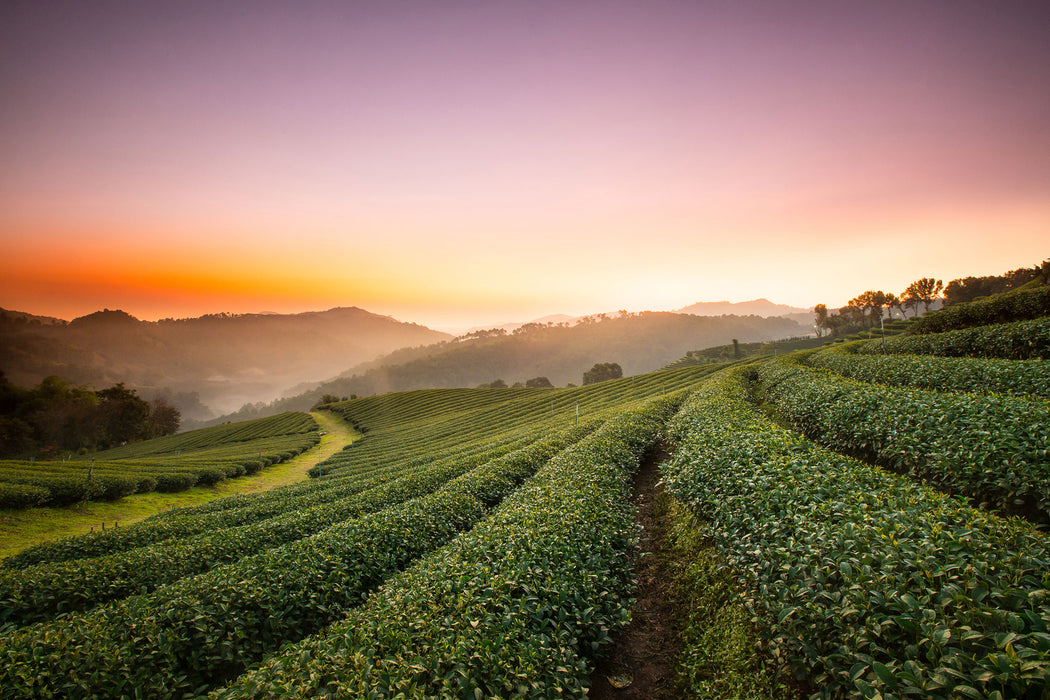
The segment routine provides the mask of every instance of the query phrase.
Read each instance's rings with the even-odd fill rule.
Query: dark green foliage
[[[532,445],[538,437],[573,424],[575,404],[581,407],[582,425],[561,439],[571,442],[590,432],[626,404],[696,384],[708,371],[691,368],[611,381],[580,389],[412,392],[347,401],[336,407],[369,429],[365,438],[328,461],[333,470],[307,482],[257,496],[232,497],[199,507],[173,511],[129,527],[38,548],[4,562],[11,566],[111,552],[111,556],[4,571],[0,578],[9,622],[20,624],[143,590],[154,590],[10,631],[0,641],[1,695],[98,697],[200,695],[286,642],[299,639],[353,609],[374,586],[419,553],[431,550],[455,533],[445,528],[445,514],[461,518],[453,528],[463,528],[527,479],[539,462],[523,458],[557,445]],[[603,480],[617,472],[622,446],[615,442],[606,449],[591,440],[587,458],[599,462],[602,479],[589,479],[590,467],[574,467],[555,482],[542,478],[536,500],[568,486],[591,504],[591,509],[565,520],[573,510],[563,500],[542,514],[543,528],[562,529],[566,550],[556,565],[573,577],[587,571],[582,586],[552,587],[544,619],[558,623],[559,594],[577,601],[569,609],[581,624],[568,626],[574,635],[587,626],[586,640],[605,639],[608,620],[591,608],[613,611],[612,620],[621,620],[627,600],[609,598],[607,576],[575,553],[611,536],[600,527],[604,518],[625,516],[604,512]],[[531,539],[522,515],[514,540],[526,555],[544,538]],[[546,559],[538,559],[527,569],[540,586],[548,586]],[[558,687],[558,678],[535,677],[530,682],[550,693]],[[615,576],[626,581],[629,558],[619,549]],[[489,538],[487,542],[493,563],[501,559],[505,543]],[[488,580],[482,567],[468,569],[479,583]],[[632,528],[614,541],[629,545]],[[520,600],[523,611],[532,601]]]
[[[130,683],[140,695],[155,697],[183,693],[212,684],[284,643],[299,639],[338,619],[363,600],[363,594],[411,560],[441,545],[482,517],[488,506],[498,502],[561,448],[587,431],[549,437],[453,480],[441,490],[367,516],[339,523],[311,538],[244,559],[232,565],[91,613],[14,633],[0,645],[0,658],[5,659],[7,693],[17,696],[53,696],[71,692],[115,696]],[[30,683],[15,680],[32,673]]]
[[[615,363],[596,363],[592,368],[584,373],[582,383],[584,386],[622,377],[623,373],[619,364]]]
[[[994,395],[955,394],[875,385],[848,379],[828,372],[804,367],[791,359],[764,363],[756,367],[757,387],[776,412],[813,439],[851,455],[861,455],[899,472],[911,474],[953,493],[962,494],[1004,511],[1022,514],[1036,521],[1050,521],[1050,404],[1044,401]]]
[[[824,449],[771,423],[750,403],[742,371],[713,379],[689,401],[671,425],[678,449],[663,473],[666,487],[708,523],[713,539],[749,593],[742,601],[769,623],[767,647],[808,677],[820,697],[1041,698],[1050,687],[1050,542],[1027,523],[983,513],[957,499]]]
[[[552,697],[584,693],[593,656],[609,641],[609,632],[626,619],[630,579],[629,549],[636,536],[629,507],[630,475],[645,448],[655,439],[673,402],[659,401],[614,419],[586,439],[555,457],[488,519],[379,589],[373,598],[323,635],[288,648],[216,695],[229,698],[297,695],[313,697],[462,697]]]
[[[1034,320],[969,328],[932,334],[918,335],[903,335],[887,338],[885,343],[868,343],[857,347],[857,353],[876,354],[915,354],[960,357],[984,357],[1020,360],[1050,358],[1050,318],[1040,318]]]
[[[0,434],[0,458],[40,457],[51,459],[63,453],[133,442],[176,432],[179,425],[179,412],[162,400],[149,404],[121,383],[99,391],[72,386],[57,376],[46,377],[35,389],[22,389],[10,384],[0,372]]]
[[[249,508],[197,516],[197,522],[162,520],[151,527],[150,522],[124,529],[144,536],[149,532],[198,530],[199,535],[169,538],[161,542],[102,557],[34,566],[26,570],[0,572],[0,623],[26,624],[50,618],[61,612],[89,609],[100,603],[143,592],[271,548],[286,545],[337,524],[430,493],[453,478],[475,469],[489,460],[488,453],[431,463],[375,486],[308,509],[309,498],[291,498],[256,510]],[[544,447],[535,446],[518,451],[534,460]],[[564,444],[563,437],[545,442],[547,451]],[[478,497],[484,497],[485,487],[479,486]],[[504,470],[508,457],[498,464]],[[258,515],[258,523],[247,520]],[[124,541],[136,539],[125,534]]]
[[[944,298],[946,306],[965,302],[969,302],[981,297],[986,297],[1007,292],[1040,278],[1040,271],[1046,268],[1049,261],[1044,261],[1041,266],[1036,266],[1032,268],[1021,268],[1011,271],[999,276],[967,277],[950,281],[944,288]],[[1045,285],[1048,280],[1042,280]]]
[[[25,484],[0,482],[0,508],[20,509],[33,507],[41,504],[50,497],[50,491],[44,487]]]
[[[915,324],[913,332],[920,334],[945,332],[965,328],[1032,319],[1050,315],[1050,286],[1041,286],[1031,289],[1020,289],[988,298],[965,303],[956,304],[925,315]]]
[[[670,570],[668,597],[678,616],[676,629],[680,629],[680,647],[674,659],[674,670],[681,697],[757,700],[789,699],[801,697],[782,659],[777,663],[769,654],[754,619],[754,613],[744,603],[741,588],[731,567],[727,566],[712,543],[708,528],[688,509],[665,493],[662,499],[666,506],[667,542],[661,554]]]
[[[812,366],[830,370],[851,379],[888,385],[951,391],[1018,394],[1050,399],[1050,364],[1042,360],[1018,361],[1014,360],[906,355],[857,354],[858,345],[837,345],[808,356],[805,362]],[[878,348],[880,341],[868,341],[868,346]]]
[[[29,462],[0,462],[0,482],[17,483],[36,486],[47,490],[48,496],[39,505],[63,506],[87,500],[111,500],[135,493],[180,491],[198,485],[211,485],[228,478],[256,472],[261,468],[298,454],[319,442],[316,423],[308,414],[283,414],[275,417],[161,438],[98,453],[91,459],[75,461]]]

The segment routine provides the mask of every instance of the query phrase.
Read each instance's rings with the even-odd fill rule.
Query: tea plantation
[[[314,469],[308,481],[255,496],[237,496],[162,514],[131,526],[31,547],[0,566],[0,697],[155,698],[194,697],[477,698],[585,696],[596,664],[631,616],[638,532],[630,497],[642,457],[661,444],[673,454],[661,467],[664,487],[729,581],[760,664],[744,672],[781,678],[777,697],[860,698],[1050,698],[1050,384],[1041,351],[1047,319],[1012,321],[996,306],[995,325],[980,325],[980,314],[945,316],[935,333],[905,335],[886,341],[839,344],[747,364],[687,366],[570,389],[453,389],[406,392],[345,401],[328,407],[364,436]],[[693,648],[672,660],[679,697],[737,697],[733,692],[713,693],[695,679],[726,670]],[[261,425],[240,424],[209,444],[215,458],[236,445],[311,435],[308,430],[255,434]],[[109,456],[129,463],[190,452],[193,433]],[[711,639],[690,629],[705,621],[683,616],[682,640]]]
[[[42,462],[0,461],[0,508],[26,508],[36,506],[62,506],[88,500],[111,500],[135,493],[181,491],[197,485],[210,485],[229,478],[254,473],[267,466],[284,461],[307,450],[319,441],[318,426],[307,413],[285,413],[278,416],[202,429],[99,452],[90,459]]]

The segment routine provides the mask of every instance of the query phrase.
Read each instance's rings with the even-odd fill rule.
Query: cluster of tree
[[[582,381],[583,385],[593,384],[608,380],[621,378],[623,375],[622,367],[616,363],[597,363],[589,370],[584,372]]]
[[[909,310],[913,312],[913,316],[919,313],[918,308],[921,303],[924,311],[929,311],[931,305],[939,299],[944,286],[943,281],[932,278],[925,277],[913,282],[899,295],[878,290],[866,291],[851,300],[835,314],[830,314],[826,304],[817,304],[814,309],[818,337],[826,332],[832,336],[836,336],[877,326],[883,318],[883,309],[887,310],[891,319],[895,308],[899,312],[902,318],[906,318]]]
[[[351,394],[348,396],[339,396],[329,393],[325,393],[316,401],[310,409],[311,412],[329,404],[346,401],[359,398],[356,394]]]
[[[818,336],[826,332],[834,337],[877,326],[883,318],[883,308],[893,319],[893,311],[897,311],[903,320],[911,310],[913,317],[919,315],[919,305],[926,313],[936,301],[942,299],[945,306],[1015,289],[1035,280],[1050,285],[1050,259],[1029,268],[1020,268],[999,276],[979,277],[969,277],[953,280],[945,286],[941,280],[925,277],[911,283],[900,295],[874,290],[866,291],[848,302],[847,306],[840,308],[837,314],[831,314],[825,304],[817,304],[814,310]]]
[[[548,378],[544,376],[540,376],[528,380],[523,383],[519,381],[514,383],[510,388],[553,388],[553,385]],[[477,387],[482,389],[491,388],[507,388],[508,386],[503,379],[499,378],[489,382],[478,384]]]
[[[1007,292],[1020,287],[1034,280],[1038,280],[1045,284],[1050,284],[1050,258],[1040,264],[1029,268],[1019,268],[997,276],[967,277],[950,281],[944,288],[944,306],[972,301],[978,298]]]
[[[482,383],[477,385],[477,388],[482,389],[501,389],[509,387],[504,380],[500,378],[498,378],[490,382]]]
[[[0,372],[0,458],[25,458],[32,457],[53,458],[65,452],[81,452],[112,447],[129,442],[158,437],[178,432],[181,417],[179,411],[162,398],[147,402],[120,383],[108,388],[97,391],[71,385],[57,376],[48,376],[35,388],[27,389],[13,385]]]

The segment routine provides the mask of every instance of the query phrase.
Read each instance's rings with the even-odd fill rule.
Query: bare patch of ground
[[[678,635],[669,587],[672,576],[666,569],[659,551],[666,536],[665,508],[659,498],[661,492],[659,466],[668,456],[664,449],[656,449],[647,455],[635,477],[633,501],[638,510],[638,520],[642,527],[639,556],[636,563],[637,599],[629,625],[614,636],[614,643],[592,675],[589,697],[604,699],[670,700],[676,697],[672,662],[677,648]]]

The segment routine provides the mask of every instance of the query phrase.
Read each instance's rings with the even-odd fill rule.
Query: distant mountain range
[[[761,298],[749,301],[739,302],[719,301],[715,302],[699,302],[678,310],[679,313],[683,313],[701,316],[715,316],[727,314],[740,315],[755,315],[765,317],[781,316],[799,314],[812,314],[813,308],[796,307],[775,303],[765,298]]]
[[[249,402],[269,401],[292,385],[333,375],[347,368],[402,347],[430,344],[453,337],[447,334],[352,307],[297,314],[214,314],[198,318],[149,322],[139,320],[120,310],[103,310],[68,322],[0,309],[0,370],[15,385],[33,386],[46,376],[58,375],[71,382],[101,389],[121,381],[145,397],[167,394],[188,419],[205,419],[217,412],[229,412]]]
[[[142,321],[120,310],[103,310],[69,321],[0,309],[0,370],[13,384],[32,387],[51,374],[98,390],[121,381],[144,397],[166,396],[182,413],[185,422],[199,423],[240,408],[249,414],[280,404],[280,410],[307,410],[322,393],[363,395],[420,388],[472,386],[502,378],[508,385],[543,375],[557,385],[581,381],[582,373],[598,362],[618,362],[627,375],[652,371],[697,349],[732,342],[764,341],[809,333],[809,312],[799,319],[782,316],[797,309],[763,300],[735,304],[720,302],[692,305],[681,312],[616,313],[577,317],[556,314],[529,322],[474,329],[458,337],[353,307],[297,314],[215,314],[189,319]]]
[[[557,386],[582,382],[582,374],[596,363],[616,362],[627,376],[655,370],[685,356],[689,351],[730,343],[735,338],[742,342],[763,341],[809,334],[810,329],[785,317],[732,316],[707,317],[667,312],[641,312],[580,317],[572,322],[528,323],[509,333],[502,328],[477,331],[472,335],[421,347],[401,349],[379,359],[353,367],[331,381],[297,387],[295,393],[263,407],[251,406],[222,419],[239,420],[285,411],[309,409],[323,394],[360,396],[413,389],[452,387],[471,387],[501,379],[508,385],[543,376]]]
[[[699,302],[675,311],[677,313],[705,316],[736,315],[744,316],[753,315],[764,317],[789,316],[802,323],[807,323],[812,317],[813,309],[779,304],[763,298],[741,302],[718,301],[714,302]],[[581,320],[593,316],[573,316],[562,314],[556,314],[524,322],[505,322],[468,328],[463,334],[469,334],[484,330],[501,329],[510,333],[527,324],[565,323],[573,326]]]
[[[480,326],[471,327],[464,331],[463,335],[494,329],[512,332],[523,326],[530,324],[566,323],[571,325],[576,323],[582,317],[575,317],[563,314],[555,314],[546,316],[526,322],[509,322]]]

